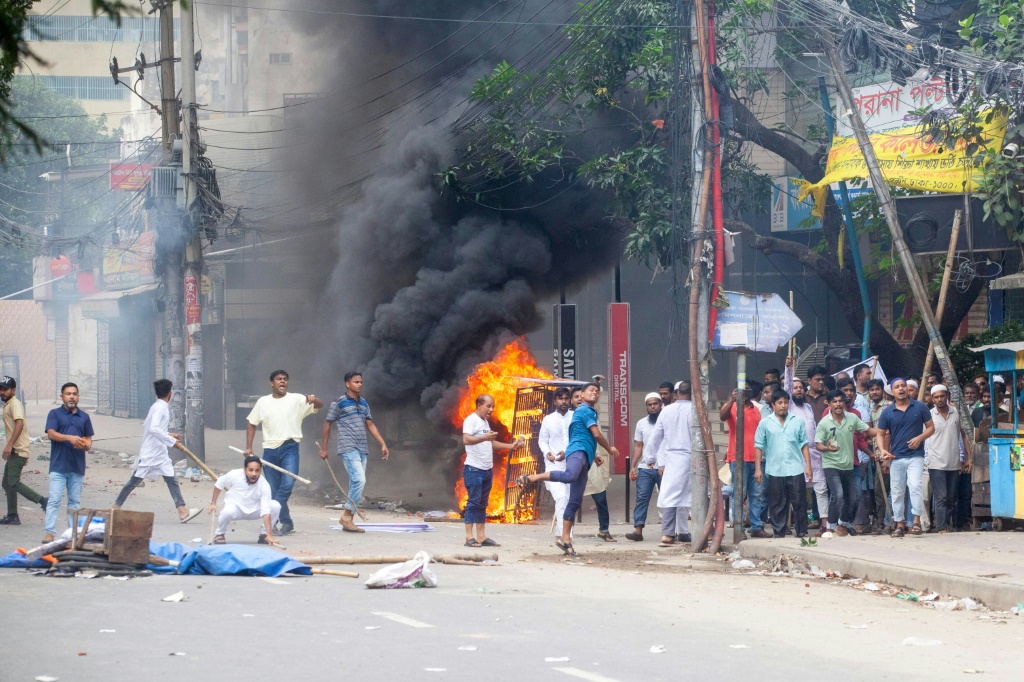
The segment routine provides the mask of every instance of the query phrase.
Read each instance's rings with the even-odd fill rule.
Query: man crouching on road
[[[245,458],[243,468],[230,471],[223,475],[216,481],[208,513],[216,513],[217,504],[221,491],[226,491],[224,507],[220,514],[213,544],[226,544],[225,534],[230,523],[236,520],[251,520],[262,519],[264,526],[257,540],[258,544],[274,545],[278,544],[272,532],[281,510],[281,504],[272,498],[269,484],[262,476],[262,465],[260,459],[250,455]]]

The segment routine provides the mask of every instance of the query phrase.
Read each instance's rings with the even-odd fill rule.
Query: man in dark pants
[[[632,462],[629,476],[631,480],[636,482],[636,501],[634,509],[634,532],[625,534],[626,539],[634,541],[642,541],[650,502],[655,486],[660,485],[661,477],[658,473],[656,452],[649,446],[652,433],[662,409],[662,402],[658,394],[653,392],[646,395],[645,404],[648,413],[637,422],[634,435]]]
[[[30,442],[25,423],[25,408],[16,395],[16,379],[4,375],[0,379],[0,398],[4,403],[2,412],[6,441],[2,457],[5,462],[3,473],[2,486],[7,498],[7,515],[0,521],[0,525],[20,525],[17,503],[17,497],[19,493],[34,504],[38,504],[45,512],[48,500],[34,491],[21,481],[21,474],[30,457]]]
[[[299,473],[299,444],[302,438],[302,419],[319,410],[324,403],[314,395],[305,395],[288,392],[289,376],[285,370],[276,370],[270,374],[272,393],[259,399],[247,418],[246,447],[242,456],[247,457],[253,455],[253,442],[257,426],[262,426],[263,446],[262,458],[295,474]],[[267,467],[263,474],[271,488],[273,499],[281,504],[279,534],[284,535],[293,532],[294,528],[288,505],[295,479]]]
[[[815,438],[816,448],[822,453],[823,467],[829,490],[829,507],[828,526],[839,538],[857,533],[852,529],[856,504],[854,463],[855,451],[855,433],[860,432],[868,436],[875,436],[878,432],[866,424],[858,417],[845,411],[846,398],[842,391],[834,390],[828,394],[829,412],[823,416],[817,427]]]
[[[754,438],[755,452],[755,479],[760,483],[766,473],[768,477],[768,495],[771,521],[775,537],[784,537],[788,532],[788,520],[791,509],[794,525],[794,531],[797,537],[807,536],[806,485],[812,478],[809,444],[803,418],[788,414],[790,395],[778,388],[771,396],[773,413],[759,422]],[[761,463],[763,458],[766,466],[762,472]]]
[[[935,433],[925,441],[926,458],[932,489],[932,496],[935,508],[934,520],[937,533],[947,533],[953,516],[961,465],[960,452],[963,447],[967,457],[971,455],[960,421],[959,413],[948,401],[948,390],[943,384],[936,384],[930,389],[933,405],[931,412]]]

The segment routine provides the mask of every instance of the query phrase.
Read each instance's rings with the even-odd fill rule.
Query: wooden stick
[[[216,481],[219,477],[215,472],[187,448],[183,445],[180,445],[180,449],[189,457],[209,476]]]
[[[340,483],[331,466],[328,459],[323,459],[336,485],[349,503],[355,508],[356,512],[363,521],[366,522],[367,518],[359,508],[357,503],[352,500]]]
[[[216,527],[217,515],[216,511],[212,511],[214,512],[209,512],[210,520],[210,532],[208,541],[207,545],[208,544],[212,545],[215,539]]]
[[[359,577],[359,573],[320,568],[311,568],[311,573],[318,575],[328,575],[342,577],[357,578]]]
[[[306,565],[342,564],[380,564],[399,563],[412,560],[413,556],[315,556],[311,557],[294,557]],[[485,561],[498,561],[498,554],[493,554],[488,556],[482,555],[443,555],[433,556],[432,560],[437,563],[446,563],[453,561],[472,563],[481,563]]]
[[[946,297],[951,275],[951,271],[961,224],[962,212],[958,209],[954,215],[954,219],[941,284],[936,312],[936,326],[940,325],[944,311]],[[925,401],[927,378],[933,363],[933,344],[929,342],[922,379],[920,383],[918,401]]]
[[[279,466],[264,460],[260,458],[261,464],[274,470],[289,476],[307,485],[311,485],[312,481],[297,475]],[[234,446],[228,446],[230,450],[234,451],[244,455],[244,451]]]
[[[795,336],[790,339],[788,353],[789,357],[794,357],[795,355]],[[789,292],[789,306],[792,311],[794,308],[794,293],[791,289]],[[794,359],[794,373],[795,371],[795,358]]]

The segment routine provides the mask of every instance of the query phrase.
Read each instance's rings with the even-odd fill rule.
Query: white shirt
[[[155,480],[156,476],[174,476],[173,464],[168,454],[168,448],[175,444],[175,439],[169,435],[170,413],[168,403],[159,398],[150,408],[144,423],[142,441],[137,459],[134,466],[133,475],[139,478],[150,478]]]
[[[690,467],[692,442],[693,406],[691,402],[677,401],[671,405],[664,407],[652,432],[649,445],[656,452],[657,466],[666,468],[659,489],[658,507],[662,508],[689,507],[691,502],[690,485]]]
[[[280,447],[286,440],[302,441],[302,422],[305,417],[317,411],[311,403],[307,403],[305,394],[287,393],[279,399],[271,395],[261,396],[247,417],[247,421],[254,426],[262,425],[263,449]]]
[[[493,469],[493,446],[492,441],[483,441],[472,445],[465,445],[466,455],[465,464],[483,470]],[[489,424],[474,411],[463,422],[463,434],[478,438],[492,430]]]
[[[647,415],[637,422],[634,435],[634,441],[639,442],[643,444],[641,461],[637,464],[641,465],[656,464],[657,459],[655,450],[650,446],[650,442],[656,423],[652,424]]]
[[[959,469],[960,459],[960,425],[959,416],[955,408],[950,404],[947,416],[943,417],[936,407],[932,407],[931,413],[935,430],[934,434],[925,441],[927,467],[930,469],[952,471]]]
[[[245,514],[251,514],[258,511],[261,516],[269,515],[271,511],[271,490],[269,484],[262,475],[255,484],[249,484],[244,470],[240,468],[227,472],[216,481],[215,486],[218,490],[226,491],[225,498]]]
[[[565,460],[552,462],[547,459],[547,453],[557,455],[564,452],[568,444],[568,429],[572,419],[573,411],[569,409],[564,416],[555,411],[545,416],[542,420],[538,436],[538,446],[544,458],[545,471],[565,470]]]

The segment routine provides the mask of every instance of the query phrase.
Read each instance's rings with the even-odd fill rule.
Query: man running
[[[348,372],[344,378],[346,392],[331,404],[322,431],[320,457],[327,461],[331,425],[336,422],[338,427],[337,452],[344,464],[349,478],[349,500],[339,520],[344,531],[360,533],[366,532],[355,524],[354,517],[358,511],[356,507],[362,497],[366,481],[366,469],[368,457],[368,443],[366,433],[370,433],[381,447],[383,461],[389,460],[389,450],[374,422],[367,401],[361,397],[363,378],[360,372]]]
[[[139,453],[131,476],[117,496],[113,509],[120,509],[134,489],[140,485],[144,479],[156,480],[157,476],[162,477],[176,506],[181,523],[186,523],[199,514],[201,509],[197,508],[189,509],[185,505],[168,451],[169,446],[181,450],[182,446],[179,434],[169,433],[170,417],[169,403],[172,392],[172,382],[167,379],[159,379],[153,384],[157,399],[150,408],[143,426],[143,435]]]
[[[40,505],[42,509],[46,510],[48,500],[34,491],[21,481],[21,474],[30,457],[30,440],[25,424],[25,407],[16,396],[16,379],[3,375],[0,379],[0,398],[4,403],[2,414],[3,423],[6,435],[6,444],[3,450],[2,458],[5,462],[3,473],[2,487],[7,496],[7,515],[0,520],[1,525],[21,525],[17,505],[18,492],[34,504]]]
[[[615,458],[619,451],[610,445],[600,429],[595,408],[600,390],[598,384],[592,382],[584,385],[581,394],[584,402],[574,411],[569,430],[569,444],[566,448],[566,469],[562,471],[548,471],[544,473],[520,476],[515,483],[521,488],[538,481],[553,481],[570,484],[570,497],[563,514],[562,535],[554,543],[568,556],[577,556],[571,541],[571,534],[575,516],[582,504],[589,469],[595,462],[599,465],[605,460],[596,454],[596,448],[599,444]]]
[[[262,425],[263,441],[263,459],[295,474],[299,473],[299,444],[302,438],[302,421],[308,416],[318,411],[323,405],[322,401],[313,394],[304,395],[288,392],[289,376],[285,370],[276,370],[270,374],[272,393],[259,399],[247,418],[246,447],[242,455],[247,457],[253,454],[253,442],[257,426]],[[265,474],[274,499],[280,503],[280,534],[285,535],[294,531],[294,526],[288,504],[295,480],[269,467]]]
[[[263,528],[257,539],[258,544],[274,545],[278,544],[273,534],[273,527],[276,523],[282,507],[278,501],[273,499],[269,483],[262,476],[262,464],[260,458],[250,455],[245,458],[243,468],[232,470],[221,476],[215,483],[211,502],[208,509],[210,514],[216,513],[218,499],[222,491],[226,491],[224,506],[219,516],[213,544],[226,544],[225,535],[230,522],[238,520],[250,520],[263,519]]]

